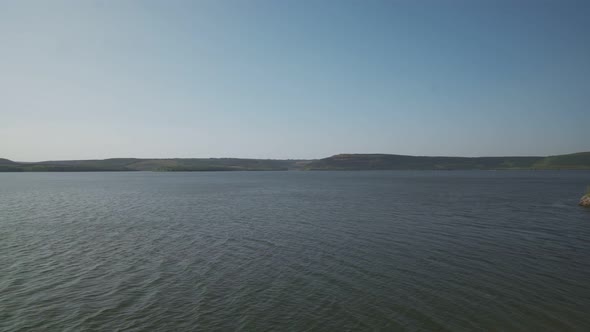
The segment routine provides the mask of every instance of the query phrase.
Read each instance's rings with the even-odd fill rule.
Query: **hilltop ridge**
[[[340,154],[311,162],[304,167],[308,170],[458,170],[479,169],[486,170],[493,169],[497,170],[512,169],[590,169],[590,152],[577,153],[544,157],[536,156],[521,157],[517,156],[503,157],[456,157],[434,156],[417,156],[386,154]]]
[[[524,169],[547,170],[590,170],[590,152],[576,153],[543,157],[543,156],[478,157],[413,156],[390,154],[339,154],[326,158],[315,160],[248,159],[240,158],[175,158],[153,159],[131,158],[113,158],[98,160],[73,160],[30,162],[17,162],[6,159],[0,158],[0,172],[30,172],[57,171],[61,172],[100,171],[274,171],[297,170],[471,170],[515,170]]]
[[[178,158],[156,159],[124,158],[111,158],[100,160],[74,160],[52,161],[33,162],[29,163],[15,162],[5,159],[0,159],[0,172],[24,172],[47,171],[75,172],[84,171],[264,171],[274,171],[296,169],[301,168],[300,165],[307,163],[307,160],[284,160],[262,159],[220,158]]]

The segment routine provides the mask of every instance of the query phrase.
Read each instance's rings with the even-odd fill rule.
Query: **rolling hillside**
[[[498,169],[590,169],[590,152],[546,157],[438,157],[380,154],[342,154],[314,161],[305,166],[305,170],[446,170],[479,169],[485,170]]]
[[[100,160],[75,160],[32,162],[16,162],[6,159],[0,159],[0,172],[54,172],[115,171],[273,171],[296,170],[468,170],[472,169],[489,170],[531,169],[546,170],[590,170],[590,152],[584,152],[571,154],[542,157],[439,157],[382,154],[341,154],[318,160],[283,160],[261,159],[219,158],[184,158],[162,159],[116,158]]]
[[[300,169],[301,165],[305,165],[308,161],[298,160],[280,160],[225,158],[204,158],[148,159],[126,158],[111,158],[113,159],[95,160],[81,160],[47,161],[31,163],[24,163],[14,162],[6,159],[0,160],[0,172],[17,172],[56,171],[68,172],[85,171],[264,171],[274,171],[294,169]]]

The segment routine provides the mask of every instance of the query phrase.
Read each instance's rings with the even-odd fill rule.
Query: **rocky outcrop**
[[[590,207],[590,194],[585,194],[580,200],[579,205],[585,207]]]

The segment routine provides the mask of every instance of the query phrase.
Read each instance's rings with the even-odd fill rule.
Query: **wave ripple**
[[[107,331],[138,331],[241,330],[245,331],[310,330],[456,331],[461,330],[577,331],[590,330],[590,212],[575,206],[577,194],[590,180],[590,172],[329,172],[183,173],[90,173],[0,174],[0,331],[96,330]]]

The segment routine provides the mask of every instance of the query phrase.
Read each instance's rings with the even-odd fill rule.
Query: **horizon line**
[[[512,158],[516,157],[529,158],[544,158],[548,157],[586,153],[590,153],[590,151],[580,151],[568,153],[545,155],[499,155],[493,156],[489,155],[485,156],[468,156],[446,155],[416,155],[387,153],[339,153],[330,155],[326,157],[316,158],[264,158],[242,157],[154,157],[119,157],[97,158],[79,159],[81,158],[69,159],[55,159],[31,161],[13,160],[14,159],[0,157],[2,159],[18,163],[32,163],[49,162],[72,161],[83,161],[102,160],[125,159],[152,160],[192,159],[230,159],[253,160],[287,160],[306,161],[319,160],[342,155],[384,155],[395,156],[418,157],[436,157],[459,158]]]

